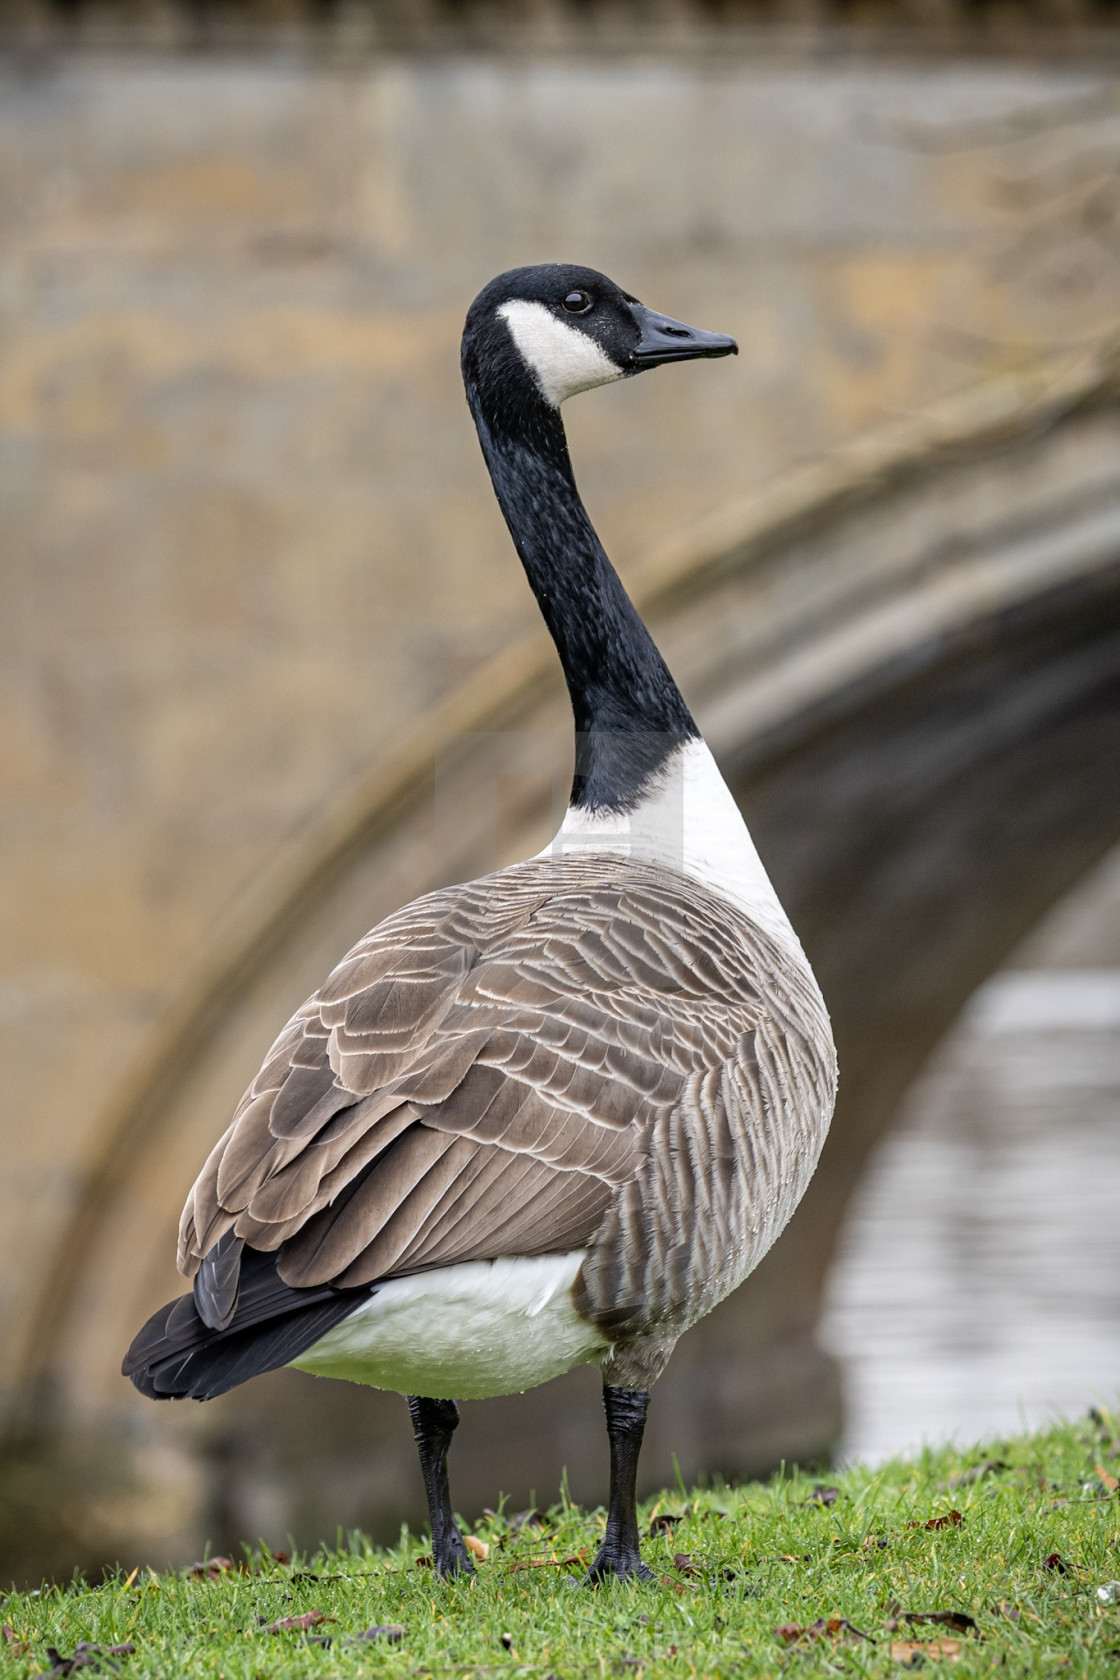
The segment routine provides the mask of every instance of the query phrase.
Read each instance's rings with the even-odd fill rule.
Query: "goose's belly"
[[[344,1379],[379,1388],[436,1398],[477,1398],[519,1392],[547,1381],[582,1363],[600,1359],[610,1346],[605,1337],[576,1313],[571,1290],[585,1256],[583,1250],[562,1255],[469,1262],[385,1282],[371,1298],[291,1364],[312,1374]]]

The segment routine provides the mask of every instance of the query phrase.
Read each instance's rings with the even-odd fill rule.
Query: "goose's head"
[[[529,377],[533,388],[553,410],[570,396],[668,362],[737,354],[737,343],[728,336],[693,328],[649,309],[600,272],[574,265],[548,264],[507,271],[484,288],[469,310],[463,340],[464,376],[480,391]]]

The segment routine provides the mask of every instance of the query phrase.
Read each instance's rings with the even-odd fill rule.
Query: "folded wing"
[[[196,1278],[195,1301],[207,1323],[229,1311],[232,1244],[276,1254],[278,1276],[293,1287],[352,1287],[456,1261],[566,1251],[591,1243],[621,1187],[637,1179],[653,1126],[676,1106],[687,1083],[748,1049],[760,1006],[758,987],[720,918],[685,900],[661,870],[601,859],[526,864],[481,881],[432,894],[385,921],[354,949],[285,1028],[192,1191],[181,1223],[180,1268]]]

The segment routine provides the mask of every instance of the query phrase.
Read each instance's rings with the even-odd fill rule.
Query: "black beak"
[[[631,304],[630,309],[640,332],[640,339],[633,353],[633,369],[637,371],[666,363],[691,359],[720,357],[739,353],[736,341],[727,335],[708,332],[688,326],[638,304]]]

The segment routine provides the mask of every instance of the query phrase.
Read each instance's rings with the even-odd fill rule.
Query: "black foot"
[[[603,1390],[611,1457],[610,1497],[606,1529],[603,1541],[584,1581],[584,1585],[596,1585],[608,1578],[648,1581],[656,1578],[640,1557],[635,1491],[637,1467],[649,1397],[647,1392],[620,1389],[608,1385]]]
[[[475,1574],[474,1565],[452,1512],[447,1473],[447,1457],[453,1433],[458,1423],[458,1411],[453,1401],[412,1396],[409,1402],[429,1507],[432,1532],[433,1563],[438,1574],[445,1579]]]
[[[651,1581],[656,1579],[654,1573],[641,1559],[637,1553],[625,1554],[611,1551],[604,1543],[584,1578],[583,1586],[597,1586],[607,1579]]]
[[[444,1579],[473,1575],[477,1572],[458,1525],[452,1522],[451,1531],[444,1534],[442,1542],[438,1547],[433,1539],[433,1560],[436,1571]]]

